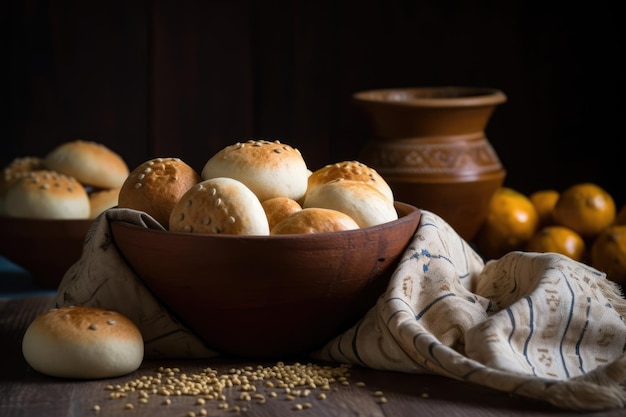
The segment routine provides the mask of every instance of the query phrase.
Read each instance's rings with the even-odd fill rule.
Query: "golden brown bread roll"
[[[90,207],[90,213],[89,218],[94,219],[103,212],[110,208],[117,206],[121,187],[110,189],[103,189],[95,190],[89,193]]]
[[[318,207],[333,209],[342,212],[353,218],[361,228],[372,226],[396,220],[398,215],[392,202],[377,189],[370,185],[361,181],[337,179],[321,185],[308,192],[303,204],[303,208]]]
[[[170,231],[191,233],[218,234],[260,235],[269,235],[269,225],[263,207],[254,193],[241,182],[231,178],[221,177],[202,181],[194,186],[183,195],[172,211],[169,221]]]
[[[134,323],[120,313],[99,308],[82,306],[70,306],[50,310],[36,317],[26,330],[22,343],[22,351],[25,359],[34,369],[44,374],[57,377],[85,379],[94,379],[114,377],[124,375],[134,371],[141,365],[144,353],[144,345],[142,335]]]
[[[268,222],[270,230],[283,219],[296,212],[301,210],[302,208],[298,202],[287,197],[276,197],[263,201],[262,203]]]
[[[318,186],[337,179],[354,180],[366,183],[375,187],[392,202],[394,201],[393,193],[390,187],[384,178],[374,169],[358,161],[343,161],[327,165],[317,170],[312,172],[308,179],[308,186],[307,193]]]
[[[88,219],[90,212],[90,203],[86,189],[73,177],[47,170],[40,170],[30,172],[13,183],[5,193],[4,205],[7,216],[14,217],[48,219]]]
[[[129,173],[128,167],[121,156],[104,145],[92,141],[77,140],[63,143],[52,150],[45,156],[44,161],[47,168],[75,178],[85,186],[91,186],[97,188],[116,188],[122,185]]]
[[[301,200],[306,191],[309,172],[301,154],[297,149],[277,141],[251,140],[246,142],[234,144],[226,147],[218,152],[206,162],[201,174],[204,180],[219,177],[227,177],[235,179],[246,185],[257,197],[261,202],[274,197],[287,197],[297,201]]]
[[[171,211],[182,196],[194,185],[202,181],[200,176],[190,165],[178,158],[169,158],[155,158],[147,161],[134,168],[121,187],[118,199],[118,207],[123,208],[129,208],[145,212],[150,215],[168,230]]]
[[[32,171],[45,169],[44,161],[43,158],[31,156],[22,157],[16,158],[3,168],[2,175],[0,178],[0,216],[6,215],[6,212],[4,204],[5,195],[8,188],[20,178]]]
[[[358,225],[351,217],[344,213],[335,210],[323,208],[304,208],[285,218],[271,229],[271,235],[300,234],[325,233],[359,229]]]

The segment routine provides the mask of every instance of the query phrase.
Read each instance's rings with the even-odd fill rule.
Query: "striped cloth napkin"
[[[315,357],[319,359],[350,363],[369,368],[441,375],[549,402],[559,407],[576,410],[596,410],[626,406],[626,392],[622,384],[626,381],[626,302],[617,286],[597,270],[558,254],[512,252],[485,265],[473,250],[442,218],[423,209],[419,227],[411,244],[407,249],[387,288],[374,307],[352,328],[328,343]]]
[[[421,374],[436,374],[547,402],[564,409],[590,411],[624,407],[626,403],[626,322],[626,302],[618,286],[597,270],[557,254],[513,252],[485,264],[478,254],[443,219],[431,212],[422,209],[422,216],[413,240],[403,255],[386,291],[357,324],[310,355],[314,359],[344,363],[375,369]],[[68,270],[57,291],[56,305],[81,304],[117,310],[135,322],[144,335],[146,358],[207,358],[219,355],[169,314],[143,285],[112,244],[109,221],[116,220],[162,229],[158,223],[144,213],[126,209],[109,209],[97,218],[89,232],[81,259]]]

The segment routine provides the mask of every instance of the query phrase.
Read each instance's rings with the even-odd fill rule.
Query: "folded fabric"
[[[485,264],[478,254],[441,217],[423,209],[420,224],[391,279],[386,291],[357,324],[310,355],[314,359],[346,363],[381,370],[440,375],[548,402],[562,408],[576,410],[600,410],[626,406],[626,356],[626,302],[618,286],[597,270],[558,254],[514,252]],[[146,341],[146,356],[153,358],[209,358],[220,354],[207,346],[159,303],[126,263],[111,240],[109,221],[123,221],[159,229],[163,228],[147,214],[127,209],[109,209],[97,218],[89,232],[81,259],[68,270],[59,287],[56,300],[57,305],[82,304],[114,309],[126,315],[138,325]]]
[[[81,257],[65,274],[57,290],[56,299],[56,306],[77,305],[85,305],[115,310],[132,320],[139,328],[144,339],[144,357],[149,358],[205,358],[217,356],[218,353],[208,348],[203,342],[181,323],[157,300],[125,261],[112,240],[110,226],[110,221],[122,221],[150,228],[163,230],[161,224],[143,212],[126,209],[109,209],[95,219],[86,236]]]

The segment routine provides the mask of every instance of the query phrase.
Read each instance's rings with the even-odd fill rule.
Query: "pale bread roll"
[[[251,140],[246,142],[233,144],[222,149],[207,161],[201,173],[203,180],[219,177],[227,177],[235,179],[246,185],[257,197],[261,202],[274,197],[286,197],[299,201],[303,198],[308,184],[307,180],[309,171],[301,154],[297,149],[277,141],[273,142],[262,140]]]
[[[374,169],[358,161],[343,161],[327,165],[317,170],[312,172],[308,179],[308,186],[307,193],[316,187],[336,179],[340,179],[361,181],[375,187],[382,193],[392,202],[394,202],[394,196],[392,190],[384,178]]]
[[[150,215],[168,230],[171,211],[183,195],[194,185],[202,180],[199,174],[185,162],[178,158],[169,158],[155,158],[144,162],[134,169],[123,183],[118,196],[118,207],[123,208],[129,208],[145,212]]]
[[[122,185],[129,173],[128,167],[121,156],[104,145],[92,141],[77,140],[63,143],[52,150],[45,156],[44,161],[47,168],[73,177],[86,186],[91,186],[97,188],[116,188]]]
[[[273,227],[285,218],[296,212],[301,210],[302,208],[298,202],[287,197],[276,197],[263,201],[262,205],[267,218],[270,230],[271,231]]]
[[[47,170],[30,172],[13,183],[6,192],[4,200],[6,215],[12,217],[47,219],[88,219],[90,212],[90,203],[86,189],[73,177]]]
[[[120,313],[99,308],[83,306],[69,306],[50,310],[36,317],[26,330],[22,343],[22,352],[29,365],[37,371],[50,376],[81,379],[96,379],[120,376],[133,372],[142,364],[144,352],[144,345],[141,333],[133,322]]]
[[[269,235],[269,225],[261,203],[253,192],[241,182],[232,178],[220,177],[202,181],[191,188],[179,201],[172,210],[169,221],[170,231],[191,233],[210,234],[265,235]]]
[[[325,233],[359,229],[358,224],[349,216],[342,212],[330,209],[322,208],[305,208],[296,212],[284,219],[271,229],[271,235],[302,234]]]
[[[337,179],[321,185],[307,193],[303,206],[304,208],[313,207],[319,207],[332,209],[343,212],[354,219],[360,228],[364,228],[384,223],[398,219],[398,215],[392,202],[376,188],[366,183],[360,181]]]
[[[89,218],[94,219],[103,212],[110,208],[116,207],[118,204],[119,195],[121,187],[110,189],[102,189],[93,191],[89,193],[90,207],[90,213]]]
[[[4,202],[6,192],[10,186],[23,176],[32,171],[45,169],[43,158],[32,156],[28,156],[24,157],[16,158],[3,168],[2,175],[0,178],[0,216],[6,215],[6,212]]]

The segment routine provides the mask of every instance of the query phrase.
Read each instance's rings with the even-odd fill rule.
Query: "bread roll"
[[[4,202],[6,215],[13,217],[49,219],[88,219],[90,212],[90,203],[86,189],[77,180],[72,177],[48,170],[31,171],[16,181],[6,192]]]
[[[121,187],[129,173],[129,169],[122,157],[102,144],[90,141],[76,140],[61,144],[47,154],[44,161],[47,168],[73,177],[86,186],[105,189]]]
[[[294,213],[281,221],[271,229],[271,235],[298,234],[305,234],[334,232],[359,229],[358,225],[351,217],[344,213],[335,210],[322,208],[306,208]]]
[[[358,161],[343,161],[327,165],[311,173],[308,179],[308,186],[307,193],[316,187],[336,179],[341,179],[361,181],[375,187],[393,203],[394,197],[392,190],[384,178],[374,169]]]
[[[298,211],[300,211],[302,208],[298,202],[292,199],[285,197],[276,197],[263,201],[262,204],[264,210],[267,218],[270,230],[283,219]]]
[[[337,179],[321,185],[308,192],[303,204],[303,208],[314,207],[319,207],[332,209],[343,212],[354,219],[360,228],[368,227],[396,220],[398,215],[392,202],[376,188],[366,183],[360,181]]]
[[[78,306],[70,306],[50,310],[36,317],[26,330],[22,343],[22,352],[29,365],[37,371],[50,376],[81,379],[95,379],[121,376],[135,371],[142,363],[144,352],[144,345],[141,333],[134,323],[120,313],[94,307]]]
[[[4,203],[6,192],[10,186],[23,176],[32,171],[45,169],[44,161],[43,158],[31,156],[16,158],[4,167],[0,181],[0,216],[5,216],[6,212]]]
[[[246,185],[257,197],[261,202],[274,197],[287,197],[300,202],[307,189],[308,170],[305,162],[300,152],[296,149],[279,141],[271,142],[263,140],[251,140],[244,143],[238,143],[228,146],[217,153],[206,162],[201,174],[204,180],[219,177],[227,177],[235,179]]]
[[[90,213],[89,218],[94,219],[103,212],[110,208],[117,206],[121,187],[117,188],[111,189],[102,189],[93,191],[89,193],[90,207]]]
[[[118,207],[123,208],[129,208],[145,212],[150,215],[165,228],[169,229],[169,220],[171,211],[183,195],[194,185],[201,181],[200,175],[190,166],[179,158],[154,158],[143,163],[134,168],[121,187],[118,199]]]
[[[269,235],[269,225],[263,207],[254,193],[242,183],[234,179],[222,177],[202,181],[191,188],[179,201],[172,210],[169,221],[170,231],[193,233],[216,234],[262,235]]]

